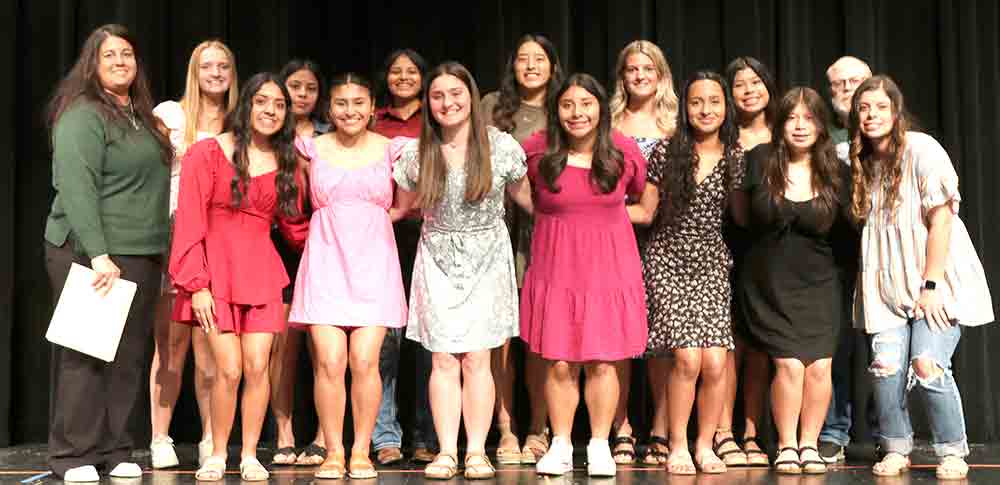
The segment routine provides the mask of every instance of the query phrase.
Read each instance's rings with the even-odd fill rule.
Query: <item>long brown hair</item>
[[[775,206],[785,203],[785,191],[787,184],[787,169],[791,154],[785,138],[785,124],[796,107],[802,104],[812,115],[816,133],[816,140],[810,149],[811,189],[818,194],[815,204],[821,209],[827,225],[832,224],[838,203],[838,194],[841,187],[840,173],[841,163],[837,157],[827,127],[830,116],[823,99],[815,90],[807,87],[793,87],[780,100],[775,121],[774,147],[764,163],[763,172],[765,182],[770,197]]]
[[[560,188],[555,182],[565,169],[568,159],[570,141],[560,121],[558,103],[562,95],[572,87],[581,87],[597,99],[600,112],[593,152],[590,180],[601,192],[606,194],[614,191],[624,171],[624,155],[613,143],[611,131],[611,119],[607,94],[598,81],[588,74],[576,73],[567,78],[554,97],[548,109],[547,138],[547,151],[539,162],[539,172],[550,191],[559,192]]]
[[[898,201],[899,189],[902,178],[902,157],[905,149],[906,133],[911,127],[912,120],[905,107],[903,95],[897,85],[888,75],[875,75],[862,82],[853,95],[848,125],[851,143],[850,156],[852,167],[852,200],[851,215],[857,221],[865,220],[870,212],[873,195],[871,191],[876,181],[880,182],[883,208],[893,208]],[[863,93],[880,89],[885,92],[891,103],[891,111],[896,120],[889,134],[889,155],[886,160],[875,161],[874,147],[871,141],[861,133],[860,98]]]
[[[253,98],[266,83],[274,83],[280,90],[287,106],[291,107],[291,98],[281,78],[272,73],[264,72],[250,77],[241,91],[235,109],[227,115],[224,131],[232,131],[234,140],[232,159],[235,173],[230,183],[231,193],[231,206],[237,208],[243,206],[244,190],[250,182],[248,149],[253,135],[252,119]],[[279,211],[286,216],[294,216],[300,213],[297,203],[299,192],[299,186],[296,179],[299,174],[298,163],[293,146],[295,123],[290,107],[286,112],[282,128],[270,137],[271,147],[275,153],[278,169],[275,181]]]
[[[714,82],[720,86],[725,100],[725,117],[719,129],[719,138],[724,147],[723,157],[727,164],[724,179],[725,190],[728,195],[737,189],[736,182],[741,168],[737,162],[743,155],[739,141],[739,130],[736,120],[735,104],[728,83],[716,71],[696,71],[686,82],[680,93],[678,123],[676,132],[669,142],[660,141],[667,144],[662,153],[666,163],[659,189],[664,201],[663,210],[658,213],[661,221],[665,224],[670,225],[687,212],[697,187],[695,176],[700,159],[695,147],[696,134],[690,122],[688,99],[692,85],[696,82],[706,80]],[[728,204],[728,196],[723,203]]]
[[[422,90],[422,128],[419,140],[419,158],[420,166],[417,187],[417,206],[427,209],[436,206],[444,195],[446,188],[448,167],[441,148],[443,143],[442,128],[434,118],[430,108],[429,88],[436,78],[446,75],[454,76],[464,84],[470,93],[470,126],[467,144],[465,166],[465,202],[478,203],[492,190],[492,171],[490,147],[484,116],[480,111],[480,94],[472,74],[458,62],[448,61],[434,68],[424,79]]]
[[[220,50],[227,55],[231,68],[230,83],[227,93],[224,114],[228,114],[236,106],[239,94],[238,79],[235,57],[231,50],[223,43],[215,38],[198,44],[192,52],[188,66],[184,93],[179,102],[185,114],[185,122],[183,142],[184,150],[196,141],[197,127],[202,107],[202,94],[199,79],[200,54],[211,47]]]
[[[96,28],[84,42],[77,60],[66,76],[58,84],[48,107],[47,123],[51,131],[64,113],[79,101],[91,102],[106,121],[122,126],[129,124],[127,111],[101,86],[98,73],[100,49],[103,42],[110,37],[118,37],[128,41],[133,51],[136,63],[136,76],[129,88],[131,107],[137,119],[155,138],[159,145],[164,164],[170,164],[174,156],[174,151],[168,137],[158,129],[158,123],[153,113],[153,101],[139,48],[133,36],[123,25],[109,24]]]

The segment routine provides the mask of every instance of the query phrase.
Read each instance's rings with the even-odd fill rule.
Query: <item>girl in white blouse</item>
[[[934,450],[940,461],[936,474],[941,479],[964,479],[969,469],[963,458],[969,453],[960,393],[951,372],[951,359],[962,333],[961,326],[978,326],[994,320],[992,301],[981,263],[964,224],[958,217],[960,198],[957,175],[946,152],[936,140],[926,134],[909,130],[910,124],[899,88],[888,76],[877,75],[862,83],[853,97],[849,121],[853,178],[852,214],[862,225],[861,269],[855,297],[855,324],[867,332],[873,356],[869,371],[873,377],[879,424],[879,440],[885,456],[872,470],[877,475],[896,475],[908,469],[914,439],[905,395],[911,386],[924,394]]]

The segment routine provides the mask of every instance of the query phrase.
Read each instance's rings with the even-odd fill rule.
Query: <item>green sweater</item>
[[[143,125],[136,131],[128,122],[122,126],[106,121],[93,104],[82,100],[64,112],[53,128],[53,184],[56,194],[45,228],[45,240],[59,247],[71,238],[76,245],[76,251],[91,258],[104,254],[115,255],[152,255],[165,253],[169,239],[168,200],[170,168],[163,160],[156,137]]]

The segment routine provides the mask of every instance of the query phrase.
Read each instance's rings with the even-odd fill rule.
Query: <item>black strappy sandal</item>
[[[779,450],[774,466],[775,471],[780,474],[802,474],[802,466],[799,460],[798,449],[793,447],[784,447]],[[788,459],[782,460],[780,458],[782,454],[789,451],[795,453],[795,459],[793,460]]]
[[[616,464],[623,465],[633,464],[636,458],[635,447],[636,441],[634,437],[627,435],[615,436],[611,441],[613,458]]]
[[[717,442],[713,436],[713,451],[720,460],[727,466],[741,467],[747,465],[747,457],[743,450],[732,436],[730,436],[718,441]],[[742,455],[742,460],[737,459],[733,460],[727,459],[728,456],[737,455]],[[731,444],[732,448],[725,451],[721,451],[727,444]]]
[[[658,466],[666,463],[669,454],[669,442],[666,438],[654,435],[651,435],[641,462],[646,465],[653,465]],[[665,452],[660,450],[656,445],[662,446],[668,450]]]
[[[827,465],[820,455],[817,448],[812,446],[804,446],[798,449],[799,458],[799,462],[802,472],[808,474],[825,474],[827,471]],[[814,452],[818,459],[806,460],[802,459],[803,452],[808,450]]]

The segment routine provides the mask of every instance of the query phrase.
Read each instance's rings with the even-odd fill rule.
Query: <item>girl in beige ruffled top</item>
[[[926,134],[908,130],[909,122],[898,86],[887,76],[873,76],[858,88],[853,98],[850,121],[853,186],[852,215],[862,223],[861,269],[855,297],[855,325],[868,332],[873,357],[869,370],[872,375],[879,420],[879,441],[886,456],[872,469],[876,475],[896,475],[907,469],[914,439],[905,397],[909,388],[918,387],[925,396],[934,450],[940,460],[936,475],[943,479],[964,478],[969,470],[964,460],[969,451],[960,394],[951,372],[951,359],[962,333],[959,326],[976,326],[994,321],[992,302],[981,261],[958,214],[960,199],[957,174],[946,152],[936,140]]]

